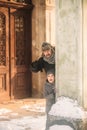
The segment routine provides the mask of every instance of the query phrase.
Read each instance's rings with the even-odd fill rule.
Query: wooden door
[[[0,7],[0,101],[3,100],[9,99],[10,97],[10,88],[9,75],[9,71],[10,73],[9,68],[9,12],[8,8],[6,8]]]
[[[11,14],[10,19],[10,30],[11,40],[10,42],[11,52],[10,56],[11,54],[10,60],[11,58],[11,98],[19,98],[30,97],[31,95],[31,74],[29,70],[29,64],[31,60],[31,12],[28,10],[21,10],[11,9],[10,14]]]

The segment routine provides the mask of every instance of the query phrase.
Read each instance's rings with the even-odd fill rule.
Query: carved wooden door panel
[[[31,58],[31,54],[30,56],[31,52],[31,16],[30,11],[28,12],[25,10],[11,10],[11,15],[10,19],[11,23],[11,32],[10,30],[11,34],[11,97],[16,98],[22,98],[31,96],[31,75],[29,69],[29,65]]]
[[[0,7],[0,101],[5,99],[5,100],[10,98],[10,91],[9,76],[9,12],[8,8],[4,8]]]

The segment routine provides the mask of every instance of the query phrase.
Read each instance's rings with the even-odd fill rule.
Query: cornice
[[[29,4],[17,2],[4,1],[0,0],[0,7],[5,7],[9,8],[20,9],[24,8],[25,9],[32,9],[33,8],[33,4]]]

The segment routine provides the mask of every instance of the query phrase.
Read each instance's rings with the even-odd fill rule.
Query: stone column
[[[84,108],[86,108],[87,110],[87,0],[83,0],[83,94]]]
[[[74,99],[77,99],[82,105],[82,0],[55,0],[56,10],[56,18],[55,22],[56,34],[56,80],[57,96],[68,96]]]

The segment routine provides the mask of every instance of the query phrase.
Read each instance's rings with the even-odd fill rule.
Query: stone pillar
[[[82,0],[55,0],[56,10],[56,18],[55,22],[56,34],[56,83],[57,93],[57,97],[62,95],[72,97],[70,98],[77,99],[82,105]]]
[[[86,108],[87,110],[87,0],[83,0],[83,94],[84,108]]]

